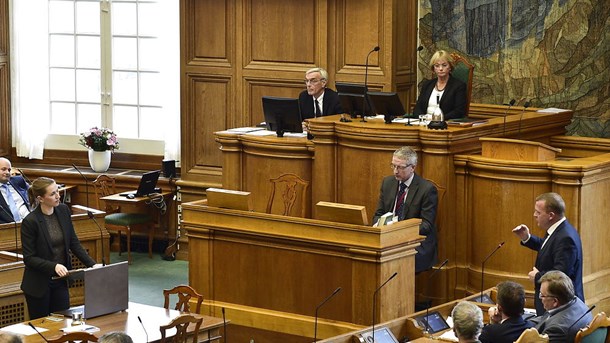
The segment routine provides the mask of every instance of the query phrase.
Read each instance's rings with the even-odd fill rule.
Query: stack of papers
[[[546,109],[541,109],[536,112],[540,113],[557,113],[569,111],[568,109],[552,108],[544,108]]]

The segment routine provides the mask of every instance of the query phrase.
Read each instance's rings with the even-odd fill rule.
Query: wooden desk
[[[86,320],[86,324],[98,327],[100,331],[92,333],[98,338],[106,333],[116,331],[122,331],[127,333],[131,337],[134,342],[156,342],[160,340],[161,336],[159,327],[168,323],[174,318],[181,314],[175,310],[167,310],[163,308],[130,302],[128,310]],[[60,337],[63,333],[59,330],[70,325],[72,319],[66,318],[59,322],[55,322],[44,318],[40,318],[30,322],[37,328],[44,328],[49,330],[41,333],[48,339],[54,339]],[[207,316],[202,316],[204,319],[199,332],[200,339],[205,338],[204,342],[210,337],[210,342],[217,342],[219,337],[220,329],[223,325],[223,320],[219,318]],[[36,333],[24,337],[24,343],[44,343],[44,340]],[[143,324],[140,324],[138,317],[140,317]]]

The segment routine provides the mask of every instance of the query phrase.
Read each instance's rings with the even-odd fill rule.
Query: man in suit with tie
[[[0,192],[2,196],[0,198],[0,223],[20,222],[30,211],[30,207],[27,194],[28,186],[26,182],[22,176],[11,176],[12,165],[10,161],[4,157],[0,157]]]
[[[534,217],[539,228],[545,230],[546,234],[544,238],[530,234],[529,228],[523,223],[512,230],[521,240],[521,244],[538,252],[534,267],[528,274],[529,279],[535,283],[535,306],[538,315],[542,315],[545,311],[541,300],[538,296],[540,292],[539,280],[547,271],[554,270],[562,271],[572,280],[576,296],[584,302],[584,295],[582,279],[582,265],[583,261],[581,240],[576,230],[567,220],[565,216],[565,202],[558,193],[544,193],[536,198],[534,212]]]
[[[506,281],[498,284],[496,297],[497,307],[491,307],[489,310],[489,316],[491,325],[484,326],[479,339],[482,343],[511,343],[517,340],[524,330],[533,326],[532,322],[524,320],[522,316],[524,312],[525,300],[525,292],[524,288],[521,284],[510,281]]]
[[[437,233],[435,224],[438,201],[438,193],[436,188],[432,183],[416,174],[415,170],[417,163],[417,154],[411,147],[401,147],[395,151],[390,166],[394,174],[386,177],[382,181],[378,203],[372,223],[377,223],[380,217],[388,212],[392,212],[396,221],[414,218],[422,219],[419,229],[419,234],[425,236],[424,241],[416,248],[415,263],[415,269],[416,273],[430,269],[437,261]]]
[[[540,290],[539,294],[536,298],[540,299],[546,311],[544,315],[531,319],[539,333],[548,334],[550,342],[572,343],[578,330],[589,324],[593,318],[587,306],[582,300],[575,296],[573,282],[566,274],[560,271],[549,271],[542,276],[539,281],[540,285]]]
[[[343,111],[338,94],[333,90],[326,87],[329,77],[327,71],[321,68],[312,68],[305,73],[305,82],[307,89],[300,94],[299,99],[299,103],[301,114],[303,120],[317,117],[343,113]]]

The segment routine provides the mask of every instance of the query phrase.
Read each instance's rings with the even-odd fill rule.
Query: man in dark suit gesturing
[[[299,95],[299,103],[301,114],[303,120],[317,117],[343,113],[343,111],[338,94],[334,91],[326,87],[329,78],[327,71],[321,68],[314,68],[307,71],[305,75],[305,83],[308,88]]]
[[[565,218],[565,202],[558,193],[544,193],[536,198],[535,204],[534,217],[539,227],[547,232],[544,238],[531,235],[528,227],[522,224],[514,228],[513,232],[521,239],[521,244],[538,252],[534,267],[528,274],[530,280],[535,282],[535,305],[538,316],[545,312],[541,299],[539,297],[540,291],[539,278],[549,270],[558,270],[563,272],[572,280],[576,296],[584,302],[584,295],[582,279],[582,265],[583,261],[581,240],[576,230]]]
[[[372,222],[377,223],[380,217],[389,212],[393,213],[394,220],[398,221],[413,218],[418,218],[422,219],[419,229],[419,234],[427,238],[416,248],[415,263],[415,269],[416,273],[429,269],[436,263],[437,255],[437,235],[435,223],[437,210],[438,194],[436,187],[429,181],[414,173],[417,162],[417,154],[411,147],[402,147],[394,152],[390,166],[395,174],[385,177],[382,182],[378,204]]]
[[[19,222],[29,214],[30,210],[27,193],[28,185],[22,176],[11,176],[12,166],[10,160],[0,156],[0,223]]]

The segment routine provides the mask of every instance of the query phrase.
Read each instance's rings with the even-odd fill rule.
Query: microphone
[[[375,334],[375,322],[376,302],[376,297],[379,290],[383,287],[391,280],[395,277],[397,276],[398,272],[395,272],[384,282],[374,291],[373,300],[373,308],[372,329],[372,342],[375,342],[374,336]]]
[[[87,212],[88,217],[95,223],[98,228],[100,233],[101,243],[102,262],[102,266],[106,266],[105,259],[104,242],[103,231],[101,227],[95,218],[93,213],[89,210]]]
[[[24,179],[27,183],[31,185],[33,183],[30,180],[24,173],[21,169],[17,168],[16,169]]]
[[[223,307],[221,308],[222,312],[223,319],[224,337],[224,343],[228,342],[227,341],[227,327],[225,313],[225,308]]]
[[[419,46],[418,46],[416,50],[418,51],[416,52],[419,52],[423,50],[425,48],[421,45]]]
[[[77,168],[75,164],[72,164],[72,166],[81,176],[84,179],[86,188],[86,202],[88,209],[89,207],[89,199],[88,186],[88,182],[87,178],[83,175],[81,171]]]
[[[591,305],[588,310],[584,313],[574,322],[570,325],[566,331],[567,336],[568,335],[570,331],[571,328],[577,323],[586,315],[592,311],[596,306],[597,305]]]
[[[514,105],[516,101],[515,99],[511,99],[504,113],[504,117],[503,132],[503,136],[505,135],[506,121],[506,117],[510,108]]]
[[[36,327],[30,322],[28,322],[29,325],[37,334],[41,336],[44,341],[48,343],[48,340],[42,335],[40,331],[38,331]]]
[[[140,316],[138,315],[137,317],[142,327],[146,337],[146,341],[147,343],[149,342],[148,335],[147,331]]]
[[[370,55],[374,52],[378,52],[381,48],[379,46],[375,46],[367,55],[365,63],[365,72],[363,102],[363,108],[362,121],[366,123],[365,117],[366,113],[367,97],[368,90],[367,86],[368,78],[368,63]]]
[[[483,297],[484,277],[484,266],[486,261],[502,247],[505,243],[504,241],[500,243],[499,243],[497,247],[484,259],[482,263],[481,280],[481,292],[480,299],[482,303],[483,301]]]
[[[317,330],[318,314],[318,310],[328,301],[332,298],[339,292],[343,289],[339,287],[334,290],[334,292],[327,297],[316,307],[315,314],[314,336],[314,342],[318,341],[317,340]]]
[[[523,109],[520,115],[519,121],[518,132],[518,138],[521,139],[521,129],[522,117],[527,108],[530,107],[530,102],[528,101],[527,100],[524,104]]]
[[[428,285],[429,287],[429,280],[440,270],[448,263],[449,259],[446,259],[438,268],[431,273],[427,280]],[[429,323],[429,317],[428,319],[429,313],[429,309],[431,305],[432,304],[427,304],[426,309],[425,323],[426,329],[425,327],[426,332],[429,332],[430,328]]]
[[[17,261],[19,260],[18,255],[19,248],[18,241],[18,230],[17,223],[14,219],[13,221],[14,225],[15,246],[15,261]],[[9,216],[9,218],[12,218],[12,213],[8,212],[4,207],[0,206],[3,212]]]

